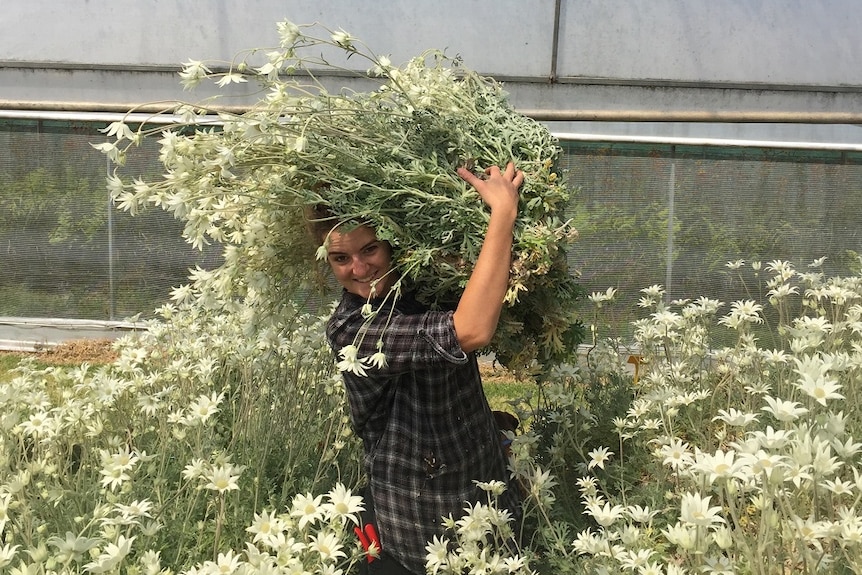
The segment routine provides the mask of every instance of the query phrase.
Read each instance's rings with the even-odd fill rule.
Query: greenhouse
[[[376,39],[375,49],[405,60],[424,48],[446,48],[475,69],[503,82],[515,108],[546,123],[563,145],[562,166],[577,197],[571,208],[581,238],[570,258],[588,291],[616,287],[629,298],[636,287],[662,283],[674,299],[706,294],[726,300],[740,296],[724,264],[735,259],[788,260],[802,266],[824,256],[829,273],[844,273],[856,266],[859,249],[858,132],[855,113],[859,105],[851,45],[820,42],[825,27],[848,31],[854,20],[818,5],[785,13],[765,30],[753,20],[740,24],[747,12],[737,7],[655,11],[654,15],[572,2],[538,2],[518,6],[519,22],[488,15],[496,50],[485,49],[473,23],[483,11],[482,2],[450,11],[469,11],[442,26],[417,24],[441,18],[442,9],[410,5],[417,23],[394,27],[388,23],[414,21],[396,7],[376,8],[361,16],[334,1],[313,8],[296,6],[296,22],[332,21],[332,27],[353,26],[356,37]],[[153,213],[139,220],[111,209],[102,184],[109,167],[90,145],[104,138],[100,130],[135,106],[174,98],[188,99],[176,79],[177,56],[230,60],[239,50],[257,46],[256,39],[272,36],[280,9],[269,5],[255,22],[226,6],[202,16],[195,35],[181,34],[181,8],[150,10],[140,2],[134,14],[85,2],[71,33],[54,10],[21,5],[2,16],[15,31],[1,56],[0,133],[3,142],[4,266],[0,318],[61,318],[115,322],[150,314],[170,289],[185,280],[190,265],[211,263],[219,250],[211,246],[202,252],[186,248],[170,215]],[[171,40],[154,42],[134,19],[154,19]],[[589,33],[605,19],[629,27],[630,36]],[[109,52],[85,40],[117,34]],[[154,155],[139,154],[132,161],[158,168]],[[254,100],[248,95],[230,96],[231,105],[240,107]],[[723,25],[737,31],[738,45],[730,46]],[[694,45],[689,33],[704,28],[702,43]],[[666,36],[651,38],[646,29],[667,29]],[[31,43],[36,32],[51,41]],[[638,17],[646,17],[652,25],[639,27]],[[789,41],[802,35],[811,42]]]
[[[497,334],[479,354],[485,380],[512,384],[490,407],[518,415],[507,462],[525,505],[513,518],[495,512],[493,484],[486,505],[471,504],[441,540],[428,541],[427,573],[862,573],[862,423],[856,393],[862,383],[862,100],[862,10],[850,1],[711,3],[560,0],[355,3],[344,0],[207,4],[76,0],[48,6],[12,0],[0,16],[6,34],[0,48],[0,350],[24,359],[0,373],[0,571],[24,575],[72,573],[360,573],[377,558],[353,536],[367,476],[340,378],[350,358],[334,361],[323,331],[339,293],[308,240],[307,209],[320,203],[348,225],[369,223],[395,246],[400,271],[429,309],[454,309],[476,262],[488,215],[455,174],[456,167],[505,164],[508,151],[524,172],[509,281]],[[110,361],[58,368],[33,355],[69,341],[113,341]]]

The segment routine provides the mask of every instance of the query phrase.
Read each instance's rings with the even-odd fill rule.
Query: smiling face
[[[335,230],[330,234],[327,249],[327,259],[339,284],[348,291],[366,299],[385,295],[397,279],[392,271],[391,248],[388,243],[378,240],[373,229],[366,226],[360,226],[343,234]]]

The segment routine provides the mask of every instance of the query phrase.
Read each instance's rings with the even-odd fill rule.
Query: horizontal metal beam
[[[673,146],[715,147],[787,149],[827,151],[854,152],[862,152],[862,143],[814,142],[778,140],[762,140],[734,138],[657,136],[632,136],[608,134],[586,133],[553,133],[561,142],[584,142],[608,144],[648,144]]]
[[[704,146],[766,148],[845,151],[862,151],[862,143],[789,141],[785,140],[770,140],[737,138],[657,136],[609,134],[590,132],[553,132],[554,136],[563,142],[588,142]],[[138,113],[69,111],[25,110],[4,110],[0,102],[0,119],[38,120],[47,121],[82,121],[103,122],[124,121],[132,123],[145,122],[168,124],[181,121],[179,117],[167,114],[155,117],[148,114]]]
[[[772,91],[846,93],[862,93],[862,85],[850,84],[818,84],[713,80],[686,80],[655,78],[625,78],[590,76],[569,76],[555,74],[553,64],[550,76],[534,76],[503,74],[493,74],[493,79],[502,84],[518,83],[531,84],[552,84],[661,88],[682,88],[696,90]],[[168,74],[175,75],[182,70],[182,65],[144,64],[108,64],[104,63],[13,60],[0,60],[0,68],[28,70],[74,72],[111,72],[125,74]],[[381,80],[370,76],[364,70],[332,70],[322,68],[313,72],[316,78],[342,78],[348,82],[362,79]],[[213,74],[225,73],[231,70],[230,66],[206,62]],[[294,73],[294,77],[311,76],[311,72],[299,70]]]
[[[797,112],[775,111],[727,111],[723,112],[707,111],[639,110],[518,109],[519,113],[541,122],[563,122],[586,121],[611,122],[745,123],[804,124],[862,124],[862,112]],[[153,102],[140,104],[93,102],[20,101],[0,100],[0,117],[26,116],[33,117],[40,112],[94,113],[106,113],[117,119],[116,114],[126,114],[132,111],[138,114],[149,114],[162,113],[172,108],[176,101]],[[213,110],[231,113],[243,113],[249,110],[249,106],[216,105]],[[26,115],[20,112],[32,113]]]
[[[771,111],[727,111],[723,112],[707,111],[641,110],[592,110],[520,109],[519,112],[538,121],[555,122],[588,121],[613,122],[668,122],[691,123],[791,123],[816,124],[862,124],[862,113],[850,112],[793,112]]]

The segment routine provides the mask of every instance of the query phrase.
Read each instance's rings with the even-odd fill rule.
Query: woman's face
[[[337,280],[346,290],[363,298],[385,296],[396,280],[392,267],[391,247],[387,242],[379,241],[373,229],[366,226],[360,226],[343,234],[335,230],[331,232],[327,249],[327,259]]]

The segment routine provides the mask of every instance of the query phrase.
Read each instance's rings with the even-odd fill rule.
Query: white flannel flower
[[[761,324],[763,320],[760,313],[764,307],[752,300],[745,301],[737,301],[731,304],[731,312],[727,315],[721,318],[718,323],[729,327],[733,329],[737,329],[751,323]]]
[[[186,465],[182,473],[183,476],[186,480],[191,481],[203,476],[206,472],[208,468],[207,463],[202,459],[193,457],[192,462]]]
[[[337,363],[337,367],[340,372],[349,372],[362,377],[366,376],[367,374],[362,362],[358,358],[358,349],[356,346],[351,344],[343,347],[339,352],[339,356],[343,359]]]
[[[160,575],[167,572],[162,570],[160,551],[150,550],[144,551],[139,560],[139,562],[144,569],[143,573],[146,575]]]
[[[828,257],[824,256],[813,260],[810,264],[809,262],[808,267],[813,268],[817,268],[821,267]]]
[[[181,78],[181,83],[185,89],[191,89],[197,86],[207,75],[211,74],[211,70],[201,61],[195,60],[191,60],[183,63],[183,69],[179,74]]]
[[[289,21],[282,21],[277,24],[277,29],[280,40],[281,47],[286,48],[292,48],[301,35],[300,28],[295,24]]]
[[[660,531],[671,544],[676,545],[685,550],[693,550],[697,541],[697,528],[680,521],[674,525]]]
[[[206,478],[208,482],[205,487],[223,494],[226,491],[236,490],[240,489],[237,482],[243,466],[235,467],[229,463],[214,467]]]
[[[328,561],[333,560],[347,556],[343,549],[339,536],[334,532],[325,530],[312,536],[309,546],[310,550],[318,552],[322,561]]]
[[[307,137],[303,136],[299,136],[294,139],[293,144],[293,150],[298,153],[302,153],[306,149],[308,142]]]
[[[768,449],[780,449],[786,445],[794,435],[794,431],[790,430],[776,430],[771,426],[767,426],[766,431],[753,431],[748,433],[749,437],[757,441],[761,447]]]
[[[858,520],[843,522],[841,528],[841,539],[843,544],[849,546],[858,546],[862,545],[862,521]]]
[[[680,520],[690,525],[708,527],[716,523],[723,523],[726,521],[720,516],[721,508],[720,506],[709,507],[711,496],[702,497],[699,493],[687,492],[682,497],[680,511]]]
[[[726,556],[722,555],[717,556],[708,556],[704,558],[704,564],[701,570],[712,575],[735,575],[737,571],[732,560]]]
[[[624,570],[631,571],[640,570],[644,567],[649,564],[649,561],[656,551],[649,549],[642,549],[636,550],[624,549],[617,558]]]
[[[494,496],[499,496],[508,488],[505,482],[498,480],[493,480],[488,482],[474,481],[477,486],[484,491]]]
[[[787,468],[788,462],[786,457],[780,455],[768,453],[759,449],[756,453],[752,454],[745,453],[741,454],[740,458],[751,471],[753,475],[758,476],[765,475],[767,479],[772,479],[774,474]]]
[[[107,573],[113,571],[131,551],[131,546],[136,537],[127,538],[121,534],[115,543],[108,543],[94,561],[85,565],[85,570],[94,573]]]
[[[346,50],[354,50],[353,43],[355,39],[350,34],[346,32],[342,29],[337,30],[339,31],[334,32],[331,36],[332,41],[337,45],[342,48]]]
[[[796,384],[798,388],[808,395],[821,405],[825,406],[828,399],[844,399],[844,396],[837,392],[843,387],[827,375],[832,367],[831,363],[817,356],[810,355],[802,358],[794,358],[797,364],[796,372],[800,375]]]
[[[117,146],[116,142],[103,142],[105,143],[91,144],[91,146],[106,155],[112,163],[119,164],[124,163],[125,157],[125,153]]]
[[[283,531],[286,526],[285,522],[277,515],[271,514],[267,511],[255,514],[252,524],[245,531],[254,535],[252,543],[256,543],[261,541],[268,545],[275,541],[278,535]]]
[[[6,523],[9,521],[10,517],[8,513],[9,507],[12,500],[12,493],[2,493],[0,496],[0,534],[2,534],[4,530]]]
[[[588,297],[588,299],[599,307],[601,308],[603,303],[613,301],[617,292],[617,288],[610,287],[604,292],[592,292]]]
[[[764,360],[765,361],[770,364],[777,365],[782,365],[787,363],[792,356],[791,356],[783,350],[771,349],[769,350],[760,350]]]
[[[835,480],[826,480],[820,483],[820,487],[824,488],[831,492],[832,494],[842,496],[840,495],[852,496],[854,493],[854,484],[851,482],[846,482],[838,478]]]
[[[78,562],[93,549],[99,545],[99,539],[79,536],[67,531],[64,538],[53,536],[47,540],[48,545],[56,549],[56,553],[55,557],[59,563],[67,563],[73,561]]]
[[[634,522],[641,523],[648,523],[658,514],[658,510],[652,510],[648,507],[643,507],[639,505],[629,505],[625,510],[628,515]]]
[[[505,557],[503,560],[504,565],[507,573],[514,574],[523,572],[527,567],[526,559],[524,557],[517,555],[513,555],[515,556]]]
[[[387,360],[385,355],[382,351],[378,351],[370,356],[362,359],[361,361],[363,365],[379,369],[383,369],[388,365]]]
[[[797,402],[785,400],[768,396],[764,396],[764,400],[768,405],[761,408],[762,410],[772,414],[778,421],[785,422],[792,422],[808,412],[808,409],[803,407]]]
[[[213,415],[219,412],[219,404],[224,400],[224,393],[217,394],[214,391],[208,396],[204,394],[198,397],[190,406],[188,410],[189,415],[188,420],[195,422],[205,422]]]
[[[556,484],[557,484],[549,469],[544,471],[540,468],[536,467],[532,475],[528,480],[530,487],[530,494],[538,498],[545,496]]]
[[[106,133],[108,137],[112,137],[116,136],[116,140],[119,142],[125,139],[132,141],[137,141],[138,139],[135,134],[124,121],[116,121],[111,123],[105,128],[98,130],[103,133]]]
[[[714,483],[717,479],[728,480],[734,478],[740,479],[744,478],[745,463],[736,459],[736,452],[731,450],[726,452],[719,450],[712,455],[698,451],[695,462],[693,466],[694,470],[706,476],[709,482]]]
[[[601,534],[595,534],[589,529],[579,532],[572,544],[579,555],[599,555],[607,552],[609,548],[608,540]]]
[[[657,452],[658,456],[662,458],[662,464],[667,465],[676,471],[687,466],[694,460],[689,445],[685,442],[678,438],[673,438],[670,442],[660,447]]]
[[[657,561],[652,561],[639,566],[637,571],[638,575],[665,575],[664,569],[661,563]]]
[[[202,566],[202,573],[211,573],[221,575],[230,575],[236,573],[242,564],[241,555],[235,554],[231,550],[226,553],[218,553],[216,561],[205,561]]]
[[[448,561],[448,553],[449,541],[446,539],[442,539],[438,536],[434,535],[433,540],[426,545],[425,550],[427,551],[426,558],[426,571],[432,574],[438,573],[440,569],[447,565]]]
[[[831,445],[839,456],[845,459],[850,459],[856,456],[862,449],[862,443],[855,442],[852,437],[848,437],[843,443],[838,438],[833,438],[830,443]]]
[[[680,314],[669,310],[663,310],[653,313],[651,316],[654,322],[666,330],[670,330],[680,326],[683,322],[684,317]]]
[[[819,540],[828,536],[828,523],[816,520],[812,517],[805,519],[794,515],[791,519],[794,526],[803,540],[807,543],[819,549],[821,547]]]
[[[383,76],[392,73],[394,70],[390,58],[384,55],[378,57],[373,67],[368,71],[369,75],[378,76]]]
[[[54,435],[57,423],[49,412],[38,412],[30,414],[27,420],[19,424],[19,428],[24,435],[36,438],[47,438]]]
[[[183,284],[171,290],[170,294],[170,299],[180,304],[187,303],[193,301],[195,293],[193,285],[187,284]]]
[[[832,449],[830,444],[818,442],[818,446],[813,453],[814,455],[811,463],[811,467],[815,474],[819,476],[830,476],[836,472],[844,464],[838,458],[832,455]]]
[[[623,517],[627,509],[620,505],[611,505],[609,501],[602,506],[596,505],[586,505],[585,512],[593,517],[599,525],[606,528],[611,526],[617,520]]]
[[[758,416],[754,414],[740,411],[734,408],[730,408],[729,410],[718,410],[719,415],[713,418],[713,421],[722,421],[731,426],[743,427],[757,420]]]
[[[150,511],[154,505],[149,500],[145,499],[140,501],[136,500],[129,504],[116,503],[115,507],[120,514],[123,520],[133,523],[138,523],[137,519],[144,517],[152,518]]]
[[[478,503],[468,503],[464,509],[465,513],[461,518],[456,521],[457,531],[460,537],[469,542],[479,542],[484,541],[486,534],[491,533],[492,529],[492,516],[491,511],[488,506]]]
[[[822,379],[820,380],[805,380],[799,383],[799,388],[821,405],[825,406],[828,399],[844,399],[844,396],[838,392],[843,387],[833,380]]]
[[[12,545],[7,543],[7,544],[0,548],[0,568],[4,567],[8,565],[13,561],[20,546],[21,545]]]
[[[323,518],[324,511],[321,504],[323,497],[321,494],[314,498],[310,493],[304,495],[298,494],[293,499],[290,515],[294,517],[299,517],[298,526],[301,530],[307,525],[312,525],[319,521]]]
[[[127,472],[132,470],[139,460],[138,456],[128,450],[128,447],[124,447],[121,451],[112,454],[104,450],[101,453],[102,466],[100,473],[102,476],[101,482],[102,486],[107,487],[113,490],[120,487],[124,483],[130,480],[131,476]]]
[[[577,485],[582,493],[582,494],[587,495],[592,495],[597,493],[598,482],[596,478],[592,476],[584,476],[575,481]]]
[[[353,523],[358,525],[359,522],[357,514],[365,509],[362,497],[354,494],[342,484],[339,483],[327,494],[328,502],[323,504],[321,508],[330,518],[339,517],[346,519]]]
[[[605,447],[600,447],[589,452],[588,454],[590,461],[588,465],[588,470],[597,467],[604,469],[605,464],[614,453],[610,451]]]
[[[732,530],[725,525],[715,527],[711,535],[713,540],[720,549],[725,550],[729,549],[733,546]]]
[[[647,297],[655,299],[661,299],[665,292],[663,286],[657,284],[653,284],[652,286],[647,287],[640,290]]]
[[[776,300],[784,299],[793,294],[798,294],[798,290],[795,286],[791,286],[788,284],[783,284],[779,286],[770,290],[766,295],[770,298],[770,302],[774,304]]]

